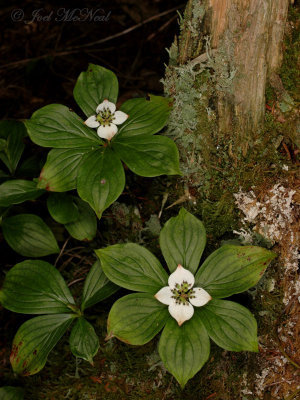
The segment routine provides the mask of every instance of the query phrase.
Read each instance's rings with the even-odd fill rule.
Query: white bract
[[[106,99],[102,103],[97,106],[96,110],[96,114],[89,117],[85,122],[86,125],[91,128],[97,128],[97,133],[99,137],[104,139],[111,140],[113,136],[117,133],[118,129],[116,125],[120,125],[127,120],[128,116],[127,114],[121,111],[116,111],[116,105]]]
[[[179,264],[175,272],[170,275],[168,281],[169,286],[164,287],[156,293],[155,298],[162,303],[168,305],[168,309],[172,317],[177,321],[179,326],[192,317],[194,313],[194,306],[197,307],[203,306],[213,298],[205,290],[199,287],[193,288],[195,281],[194,275],[191,272],[184,268]]]

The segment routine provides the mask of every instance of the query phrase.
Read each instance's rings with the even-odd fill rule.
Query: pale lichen
[[[300,321],[299,309],[300,297],[300,283],[298,267],[299,261],[299,224],[300,206],[296,199],[297,189],[289,186],[287,182],[280,182],[259,195],[253,190],[246,192],[240,191],[234,195],[236,200],[236,205],[243,213],[241,230],[234,232],[250,243],[256,244],[257,234],[264,236],[275,248],[279,255],[279,263],[281,267],[279,275],[275,278],[274,271],[269,271],[268,278],[263,279],[260,287],[253,294],[254,298],[260,298],[263,305],[268,303],[267,297],[280,295],[277,288],[281,289],[282,301],[285,307],[285,320],[277,322],[277,327],[272,326],[273,334],[269,331],[260,337],[260,351],[261,355],[259,363],[261,370],[256,376],[254,384],[254,391],[260,399],[266,391],[271,391],[273,399],[282,399],[282,393],[293,392],[300,383],[293,371],[297,364],[292,357],[297,357],[299,342],[298,328]],[[262,310],[258,312],[260,317],[272,320],[272,307],[268,310]],[[292,358],[286,356],[288,352]]]
[[[246,193],[242,191],[234,194],[238,208],[245,214],[244,221],[247,222],[255,223],[254,230],[275,243],[281,241],[290,227],[295,221],[295,217],[293,197],[296,192],[293,188],[285,188],[280,182],[271,188],[265,195],[263,201],[259,201],[253,191]],[[294,243],[294,235],[291,231],[291,243]]]

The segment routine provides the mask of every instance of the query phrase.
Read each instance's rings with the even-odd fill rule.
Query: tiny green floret
[[[128,118],[127,114],[121,111],[116,111],[116,105],[106,99],[102,103],[98,105],[96,109],[96,113],[88,118],[85,122],[86,125],[91,128],[97,128],[97,133],[100,138],[106,139],[110,141],[115,135],[118,131],[117,125],[123,124]]]
[[[193,289],[191,287],[192,285],[185,281],[183,281],[181,285],[177,284],[176,284],[175,288],[171,290],[173,294],[172,298],[175,299],[176,304],[181,304],[185,305],[188,304],[188,300],[191,298],[195,298],[194,293],[195,293]]]

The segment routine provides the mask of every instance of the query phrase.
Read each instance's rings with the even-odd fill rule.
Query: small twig
[[[67,254],[69,255],[70,255],[72,261],[73,258],[76,258],[80,260],[84,260],[86,258],[81,256],[82,255],[76,254]],[[66,254],[68,253],[64,253]]]
[[[281,313],[281,315],[283,315],[288,314],[293,304],[298,301],[298,299],[296,295],[295,294],[286,306]],[[277,321],[278,320],[274,321],[277,322]]]
[[[185,187],[185,190],[184,195],[183,195],[177,200],[167,207],[166,206],[166,210],[176,205],[183,203],[187,201],[191,201],[195,202],[195,197],[190,194],[188,187]]]
[[[300,369],[300,365],[290,357],[279,343],[278,342],[278,347],[280,351],[284,356],[292,365],[298,369]]]
[[[296,398],[296,395],[300,393],[300,389],[298,389],[285,399],[286,400],[291,400]]]
[[[76,365],[75,374],[74,378],[76,379],[80,379],[79,370],[79,366],[82,360],[78,357],[76,357]]]
[[[290,382],[287,380],[284,380],[275,382],[265,385],[264,384],[264,388],[265,388],[281,384],[286,382]]]
[[[82,246],[78,246],[73,248],[72,248],[65,252],[65,254],[69,254],[74,251],[86,249],[86,247]]]
[[[61,257],[66,247],[66,246],[70,239],[70,235],[66,240],[64,244],[61,249],[60,253],[59,253],[58,257],[57,257],[55,262],[54,265],[55,267],[57,264],[57,263]]]
[[[163,194],[163,198],[160,211],[158,215],[158,219],[160,219],[165,205],[167,201],[169,194],[169,192],[167,191]]]
[[[126,35],[131,32],[154,20],[158,19],[179,9],[185,6],[185,3],[178,6],[155,15],[149,18],[118,33],[96,41],[88,43],[67,48],[65,51],[61,51],[46,54],[36,57],[29,58],[13,62],[0,66],[0,69],[25,64],[34,60],[40,60],[46,58],[50,56],[55,57],[59,57],[72,54],[77,53],[83,49],[89,47],[96,45],[102,44],[119,37]]]
[[[211,399],[217,395],[217,393],[213,393],[209,395],[205,400],[207,400]]]
[[[80,277],[82,278],[79,278],[69,283],[67,286],[70,287],[74,284],[79,282],[85,279],[85,277]]]
[[[165,29],[177,18],[177,14],[174,16],[164,24],[156,31],[158,32],[154,32],[149,35],[146,40],[147,41],[151,41],[156,35],[157,37],[157,34],[161,32]]]
[[[74,256],[70,256],[60,267],[59,270],[61,273],[66,266],[67,265],[72,261],[73,257]]]
[[[154,20],[173,12],[184,6],[186,4],[182,4],[178,6],[160,13],[153,16],[137,24],[118,33],[96,41],[77,46],[76,46],[70,49],[76,49],[83,48],[96,45],[97,44],[101,44],[127,34],[133,31]]]
[[[287,146],[283,141],[282,144],[287,154],[289,160],[291,160],[291,155]]]

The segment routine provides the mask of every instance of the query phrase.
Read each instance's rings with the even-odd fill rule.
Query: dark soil
[[[81,71],[86,70],[89,63],[99,64],[114,71],[119,78],[121,100],[135,96],[141,96],[148,92],[162,93],[162,85],[159,81],[164,73],[164,63],[168,62],[168,55],[165,48],[170,46],[178,26],[176,8],[182,11],[182,0],[160,0],[148,1],[126,0],[105,0],[91,1],[67,1],[63,3],[59,1],[46,2],[40,1],[14,1],[2,5],[0,12],[1,30],[1,43],[0,110],[2,118],[28,118],[35,109],[54,102],[62,103],[77,109],[72,96],[72,91],[77,78]]]

